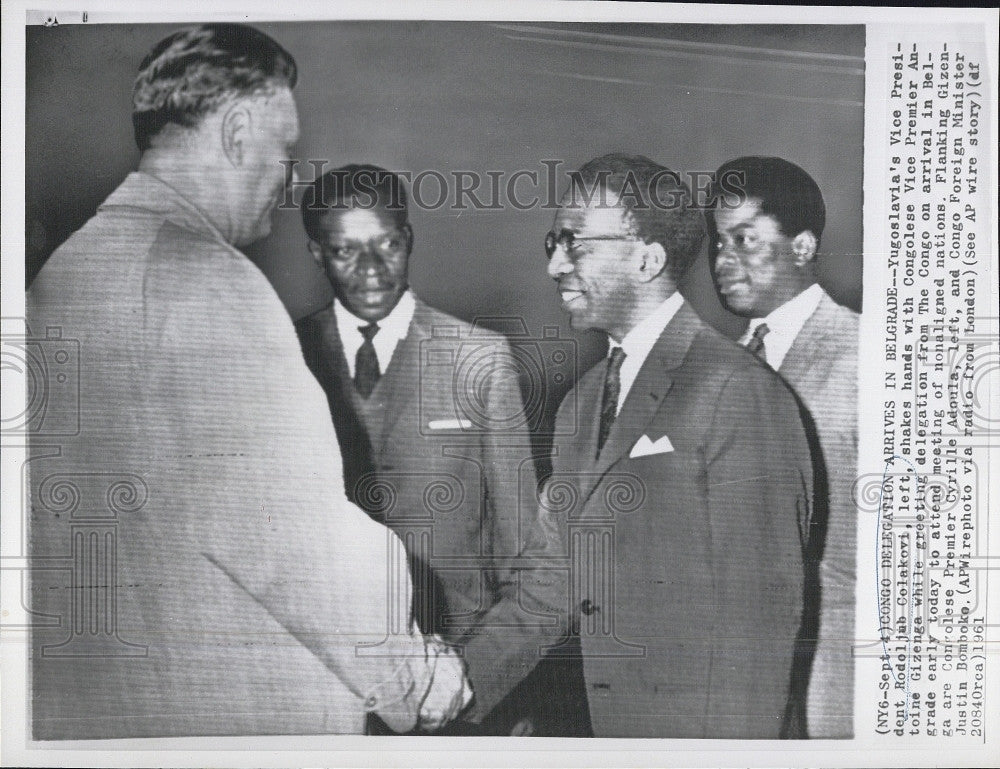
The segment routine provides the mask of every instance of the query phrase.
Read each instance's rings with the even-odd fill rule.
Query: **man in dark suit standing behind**
[[[783,159],[771,157],[743,157],[724,163],[716,173],[715,207],[708,218],[714,236],[711,265],[719,296],[728,310],[751,320],[741,341],[789,382],[806,411],[805,422],[812,434],[816,488],[816,521],[810,544],[811,569],[818,567],[818,583],[810,586],[809,593],[814,605],[818,587],[818,638],[808,686],[806,716],[809,737],[844,738],[852,737],[854,592],[855,586],[856,513],[851,491],[856,472],[857,434],[857,378],[858,314],[836,303],[817,282],[817,253],[825,222],[825,206],[819,186],[803,169]],[[817,640],[815,605],[807,606],[803,638]],[[739,186],[743,197],[726,199],[724,189]]]
[[[556,440],[552,476],[543,492],[543,507],[571,562],[570,607],[581,642],[590,715],[596,737],[778,738],[786,710],[803,593],[802,546],[808,524],[811,472],[808,448],[792,395],[770,369],[703,323],[677,290],[678,281],[697,256],[704,234],[702,215],[692,207],[689,191],[676,174],[644,157],[611,154],[589,162],[578,172],[546,239],[549,275],[555,280],[574,329],[602,329],[611,337],[609,357],[579,380],[576,399],[566,398],[556,419],[570,425],[577,403],[579,432],[572,440]],[[578,198],[581,187],[594,194]]]
[[[408,219],[406,192],[398,175],[372,165],[348,165],[319,177],[302,200],[303,221],[312,255],[325,272],[335,296],[333,303],[298,321],[297,328],[307,362],[326,391],[343,456],[348,497],[401,535],[414,568],[417,609],[422,628],[462,647],[476,699],[467,719],[478,733],[510,733],[511,718],[485,718],[539,661],[542,622],[519,606],[519,575],[505,565],[520,552],[519,533],[527,536],[537,513],[534,470],[524,408],[510,347],[502,335],[434,309],[410,292],[407,273],[414,235]]]

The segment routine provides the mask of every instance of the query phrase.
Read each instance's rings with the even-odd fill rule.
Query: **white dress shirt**
[[[756,328],[762,323],[766,323],[769,330],[763,340],[766,360],[772,369],[778,370],[797,336],[808,319],[816,310],[825,292],[818,283],[814,283],[792,299],[777,308],[765,317],[752,319],[746,331],[739,341],[744,347],[748,344]]]
[[[614,348],[620,346],[626,354],[620,370],[620,387],[616,412],[620,410],[645,360],[666,326],[684,303],[684,298],[680,292],[674,293],[638,324],[630,330],[619,344],[610,339],[609,357]]]
[[[380,372],[384,374],[391,360],[394,351],[399,342],[406,337],[415,309],[415,299],[408,289],[387,317],[377,322],[379,329],[372,340],[378,360]],[[358,318],[335,299],[334,306],[338,329],[351,377],[355,376],[355,366],[357,353],[365,340],[359,328],[366,326],[369,322]]]

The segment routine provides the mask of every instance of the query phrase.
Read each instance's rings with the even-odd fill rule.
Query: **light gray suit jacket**
[[[817,493],[826,495],[817,505],[826,504],[825,530],[815,533],[820,540],[819,581],[820,595],[818,637],[808,689],[807,708],[808,735],[815,738],[850,738],[853,732],[853,657],[856,563],[856,535],[857,513],[852,494],[857,462],[857,422],[858,314],[837,304],[824,293],[815,312],[806,322],[779,368],[779,374],[787,381],[807,409],[819,448]]]
[[[267,279],[176,191],[149,175],[134,173],[103,203],[95,217],[53,254],[27,293],[28,323],[55,364],[79,344],[78,390],[52,378],[46,417],[32,434],[30,550],[34,566],[30,607],[36,619],[32,635],[33,728],[36,739],[362,732],[366,711],[375,711],[398,730],[412,728],[429,676],[422,638],[410,632],[411,582],[399,538],[345,500],[335,437],[322,391],[304,363],[290,319]],[[67,425],[75,412],[80,428],[63,435],[47,434],[46,424]]]
[[[517,373],[522,366],[503,335],[451,316],[418,299],[410,326],[369,398],[361,399],[351,381],[332,305],[296,322],[306,360],[327,392],[346,467],[348,495],[402,537],[413,563],[418,611],[423,626],[462,646],[476,698],[468,718],[479,721],[539,662],[538,648],[545,645],[542,623],[520,606],[519,577],[509,566],[533,528],[537,513],[534,464]],[[521,357],[532,352],[529,344],[517,352]]]

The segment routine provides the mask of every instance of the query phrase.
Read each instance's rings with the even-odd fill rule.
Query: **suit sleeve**
[[[711,664],[707,708],[714,737],[722,738],[748,734],[778,738],[790,688],[794,647],[802,613],[804,578],[802,554],[811,498],[812,475],[808,447],[794,399],[774,374],[756,363],[739,370],[722,388],[706,442],[706,464],[713,584],[713,603],[710,642]]]
[[[305,366],[291,323],[276,297],[238,273],[227,286],[221,276],[207,276],[198,297],[191,299],[191,286],[175,289],[175,281],[158,280],[155,272],[147,283],[147,314],[143,334],[150,366],[145,384],[154,418],[170,403],[168,446],[161,447],[165,460],[159,464],[164,487],[204,511],[193,542],[199,553],[248,594],[357,696],[364,710],[377,712],[394,730],[412,729],[431,676],[423,640],[411,621],[412,584],[400,539],[348,502],[344,492],[339,451],[322,391]]]
[[[466,719],[479,722],[539,663],[542,648],[555,642],[558,637],[558,620],[552,604],[552,572],[541,567],[544,561],[538,557],[539,544],[544,551],[545,533],[538,529],[537,482],[529,432],[525,423],[506,430],[484,432],[481,439],[483,465],[486,483],[486,540],[492,565],[489,583],[493,595],[491,604],[466,630],[464,649],[476,700]],[[488,396],[489,414],[506,415],[525,412],[519,385],[509,366],[497,365]],[[499,356],[511,354],[507,343],[500,341]],[[525,548],[533,548],[535,555],[526,555]]]

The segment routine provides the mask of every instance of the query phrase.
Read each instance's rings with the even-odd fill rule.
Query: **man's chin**
[[[391,295],[393,296],[370,301],[360,297],[352,297],[350,301],[344,303],[352,314],[369,322],[377,322],[389,315],[401,299],[401,295]]]
[[[240,248],[249,246],[269,236],[272,231],[272,227],[271,214],[269,213],[264,219],[259,220],[253,231],[244,236],[238,238],[234,245]]]
[[[582,314],[569,312],[569,316],[570,328],[575,331],[588,331],[597,328],[594,323],[593,320]]]
[[[725,309],[732,314],[744,317],[753,317],[752,301],[747,297],[736,294],[727,294],[719,293],[720,302]]]

